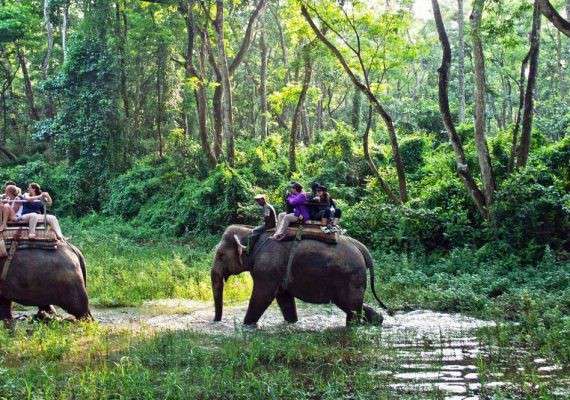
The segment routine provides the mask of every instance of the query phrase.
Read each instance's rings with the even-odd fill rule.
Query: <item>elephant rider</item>
[[[267,202],[266,196],[262,194],[259,194],[254,197],[254,199],[261,208],[263,213],[263,224],[258,226],[252,230],[251,234],[247,237],[246,242],[247,240],[246,247],[247,245],[246,254],[249,254],[253,249],[260,236],[269,229],[275,228],[277,223],[276,222],[276,213],[274,208],[271,204]]]
[[[326,208],[330,205],[320,197],[318,191],[322,186],[319,182],[314,182],[310,185],[312,190],[309,198],[306,204],[308,206],[310,215],[310,220],[317,221],[321,221],[325,213]]]
[[[21,200],[21,190],[15,185],[9,184],[5,186],[4,194],[0,202],[0,232],[7,228],[7,222],[15,222],[21,214],[22,205]]]
[[[65,238],[62,233],[58,219],[55,215],[47,214],[45,213],[46,209],[45,210],[46,203],[49,207],[53,202],[48,192],[43,192],[37,183],[30,183],[28,187],[28,192],[23,197],[24,202],[22,205],[21,215],[18,219],[21,221],[28,222],[29,226],[29,230],[28,239],[35,239],[36,235],[36,227],[38,222],[47,223],[53,230],[58,240],[64,240]]]
[[[306,204],[308,197],[300,184],[296,182],[292,182],[290,186],[290,192],[286,198],[286,202],[288,205],[293,207],[293,211],[289,213],[283,212],[279,214],[276,232],[272,237],[277,240],[282,240],[286,237],[285,233],[290,223],[306,221],[310,219],[309,210]]]
[[[337,206],[335,202],[332,198],[328,192],[326,187],[320,184],[317,190],[317,199],[320,203],[325,205],[321,211],[320,211],[318,216],[324,226],[320,229],[326,233],[331,233],[337,231],[336,226],[341,216],[341,210]]]

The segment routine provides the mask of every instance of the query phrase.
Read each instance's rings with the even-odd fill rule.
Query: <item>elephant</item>
[[[298,319],[295,298],[311,303],[320,304],[333,303],[346,313],[346,325],[358,322],[381,324],[384,317],[369,306],[363,303],[368,269],[370,270],[370,281],[373,294],[380,306],[393,315],[377,296],[374,285],[374,271],[373,260],[366,246],[354,239],[344,235],[340,236],[336,244],[328,244],[314,239],[304,239],[300,241],[278,241],[270,238],[268,233],[264,233],[258,240],[255,248],[246,256],[242,243],[251,231],[251,227],[240,225],[232,225],[227,227],[215,249],[215,253],[211,271],[211,279],[215,309],[214,322],[222,319],[224,282],[231,276],[249,271],[253,279],[253,289],[243,323],[255,327],[259,319],[275,298],[286,322],[295,323]]]
[[[77,319],[93,319],[90,311],[86,287],[86,274],[85,259],[79,250],[71,244],[60,242],[57,249],[49,249],[25,248],[16,250],[4,280],[0,282],[0,319],[8,322],[12,320],[12,302],[39,307],[38,316],[42,317],[55,312],[53,305],[57,305]],[[0,259],[0,270],[4,269],[4,261]]]

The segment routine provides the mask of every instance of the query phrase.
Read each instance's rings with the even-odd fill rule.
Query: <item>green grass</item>
[[[369,354],[379,346],[375,337],[359,334],[357,330],[342,330],[319,333],[293,333],[274,335],[252,332],[246,332],[233,338],[205,336],[189,332],[113,331],[88,323],[72,325],[64,323],[53,323],[48,326],[38,324],[31,326],[19,326],[14,332],[0,331],[0,360],[3,366],[0,370],[0,397],[11,398],[87,399],[116,398],[126,399],[231,398],[257,399],[264,398],[287,399],[336,398],[388,398],[388,392],[382,380],[370,378],[369,372],[376,367]]]
[[[145,238],[139,238],[125,223],[111,219],[87,218],[79,222],[65,221],[64,226],[66,233],[72,235],[72,242],[81,249],[87,261],[88,288],[91,304],[105,306],[122,306],[139,305],[146,300],[166,298],[185,298],[199,300],[211,300],[210,270],[214,246],[219,238],[210,234],[192,238],[187,238],[183,241]],[[225,287],[225,300],[230,301],[242,301],[248,299],[253,284],[247,273],[231,279]]]
[[[316,332],[284,332],[272,334],[266,332],[238,331],[233,337],[211,336],[186,331],[174,332],[160,332],[149,330],[121,330],[106,328],[93,323],[75,323],[53,322],[48,325],[41,323],[19,324],[14,331],[0,330],[0,399],[272,399],[444,399],[443,393],[435,391],[415,395],[398,393],[389,387],[392,378],[374,373],[380,370],[400,371],[399,360],[391,358],[397,353],[390,342],[382,339],[381,331],[364,327]],[[528,387],[526,381],[540,383],[529,369],[528,373],[507,376],[516,385],[508,390],[500,389],[486,392],[494,398],[556,399],[549,391],[551,386],[543,383],[537,388]],[[512,366],[527,365],[508,354],[497,354],[496,358],[477,361],[482,381],[491,380],[490,374],[506,364]]]

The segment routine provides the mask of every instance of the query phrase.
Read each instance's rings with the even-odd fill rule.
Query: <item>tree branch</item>
[[[233,75],[235,71],[242,61],[250,46],[251,45],[253,28],[256,20],[260,14],[267,3],[267,0],[259,0],[259,1],[255,9],[251,15],[249,19],[245,34],[239,50],[234,59],[231,63],[229,67],[229,71],[230,75]]]
[[[535,0],[542,14],[561,32],[570,38],[570,22],[563,18],[556,10],[551,4],[549,0]]]

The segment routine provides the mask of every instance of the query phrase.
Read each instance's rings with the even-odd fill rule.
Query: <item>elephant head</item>
[[[215,316],[214,321],[220,321],[222,317],[223,303],[223,293],[224,283],[231,275],[235,275],[245,271],[247,268],[244,263],[244,251],[245,247],[240,242],[251,232],[250,228],[243,226],[230,226],[225,231],[221,240],[216,247],[211,273],[211,279],[215,309]]]

